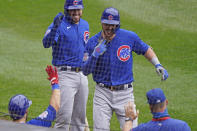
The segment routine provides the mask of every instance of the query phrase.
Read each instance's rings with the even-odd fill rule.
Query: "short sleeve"
[[[39,126],[47,127],[51,127],[52,123],[56,117],[56,111],[50,104],[47,109],[36,118],[33,119],[27,122],[27,124],[29,124]]]
[[[133,39],[134,37],[134,41],[132,51],[134,51],[136,54],[141,55],[141,54],[144,55],[148,49],[150,47],[148,45],[141,40],[137,34],[133,33],[132,34]]]

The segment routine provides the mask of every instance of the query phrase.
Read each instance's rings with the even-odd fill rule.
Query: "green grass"
[[[126,0],[122,1],[118,0],[99,0],[95,1],[89,0],[84,0],[85,7],[84,11],[83,18],[89,22],[91,34],[92,35],[101,30],[100,21],[101,14],[105,7],[113,6],[120,10],[121,20],[121,27],[136,32],[144,42],[152,46],[154,50],[157,54],[161,62],[171,75],[166,82],[161,82],[155,72],[154,67],[141,56],[134,55],[134,69],[135,85],[134,89],[136,103],[137,107],[140,111],[139,123],[146,122],[151,119],[146,101],[145,94],[149,89],[158,87],[163,88],[169,101],[168,111],[173,118],[181,119],[187,122],[193,130],[197,130],[196,122],[197,110],[197,103],[196,105],[197,95],[196,81],[197,75],[197,44],[197,27],[196,23],[197,19],[196,15],[197,11],[194,0],[167,0],[163,1],[145,0]],[[48,106],[50,94],[50,87],[49,83],[46,79],[46,74],[44,70],[47,64],[51,64],[51,49],[44,49],[42,45],[42,38],[46,29],[52,21],[54,16],[59,12],[63,11],[64,0],[53,1],[43,0],[5,0],[0,2],[0,61],[0,112],[7,112],[7,105],[10,97],[16,94],[20,93],[24,94],[34,102],[30,109],[30,117],[35,117],[44,110]],[[93,124],[92,111],[92,107],[94,92],[94,86],[95,84],[89,75],[89,96],[87,108],[87,116],[91,127]],[[119,130],[119,123],[114,115],[111,121],[111,129],[115,130]]]
[[[195,6],[196,2],[193,0],[177,0],[169,1],[171,0],[160,1],[156,1],[150,0],[152,1],[142,0],[133,0],[131,1],[127,0],[123,2],[121,1],[123,0],[100,0],[104,3],[105,3],[110,6],[113,6],[119,9],[127,14],[128,16],[133,18],[150,24],[162,26],[169,28],[186,31],[191,32],[196,32],[197,28],[195,28],[197,25],[196,21],[197,19],[196,15],[197,11]]]

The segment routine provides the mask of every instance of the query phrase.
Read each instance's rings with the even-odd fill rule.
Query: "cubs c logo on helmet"
[[[108,20],[113,20],[113,16],[111,15],[109,15],[108,18]]]
[[[90,32],[86,31],[84,33],[84,39],[85,43],[87,43],[89,38],[89,33]]]
[[[129,60],[130,56],[130,51],[131,53],[130,46],[126,45],[122,45],[124,46],[120,46],[117,51],[117,56],[119,59],[120,60],[124,62],[128,60]]]
[[[74,2],[73,0],[73,5],[77,5],[78,3],[79,2],[75,0]]]

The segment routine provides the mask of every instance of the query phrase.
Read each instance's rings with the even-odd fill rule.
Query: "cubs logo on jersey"
[[[117,56],[119,59],[120,60],[124,62],[128,60],[129,60],[131,53],[130,46],[126,45],[123,45],[119,47],[117,51]]]
[[[86,31],[84,33],[84,39],[85,43],[87,43],[89,38],[89,33],[90,32]]]
[[[42,119],[47,118],[48,112],[49,111],[44,111],[43,113],[38,116]]]

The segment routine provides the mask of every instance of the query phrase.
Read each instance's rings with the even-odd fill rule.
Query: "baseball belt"
[[[60,70],[63,71],[71,71],[78,72],[82,71],[82,69],[78,67],[64,66],[60,67]]]
[[[124,90],[130,88],[134,87],[133,86],[133,83],[124,84],[120,85],[112,86],[106,85],[102,83],[97,83],[97,85],[99,85],[101,87],[109,89],[112,91]]]

